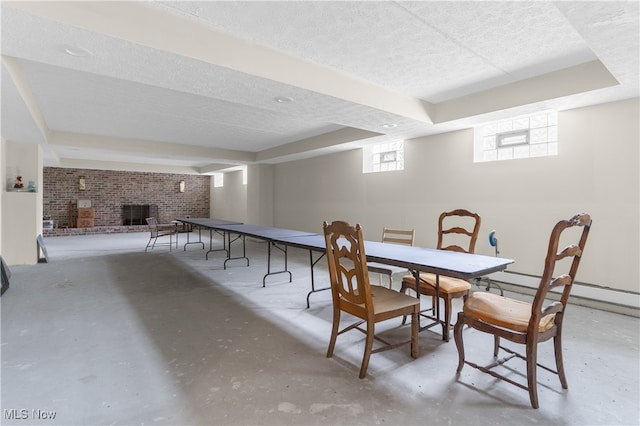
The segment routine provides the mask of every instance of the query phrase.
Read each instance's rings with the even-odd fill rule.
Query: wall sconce
[[[84,177],[80,177],[79,180],[79,190],[85,191],[85,179]]]
[[[179,191],[180,193],[184,193],[185,191],[185,181],[180,181],[179,186]]]

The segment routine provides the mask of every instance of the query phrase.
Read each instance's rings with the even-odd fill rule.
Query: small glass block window
[[[404,141],[397,141],[373,145],[368,145],[363,148],[363,173],[371,173],[404,170]]]
[[[224,185],[224,174],[222,173],[214,173],[213,175],[214,187],[223,187]]]
[[[520,146],[515,146],[514,149],[514,158],[528,158],[530,153],[530,149],[528,145],[524,145]]]
[[[474,128],[474,162],[481,162],[527,158],[545,156],[558,155],[558,144],[557,113],[553,111],[546,111],[492,123]]]

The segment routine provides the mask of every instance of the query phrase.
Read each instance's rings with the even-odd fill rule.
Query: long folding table
[[[191,225],[191,227],[195,226],[198,230],[198,241],[190,241],[190,232],[187,232],[187,241],[184,245],[185,252],[188,244],[202,244],[203,250],[206,246],[202,240],[201,233],[202,229],[209,229],[209,251],[206,252],[205,257],[207,260],[209,253],[217,251],[224,251],[229,255],[225,242],[223,241],[223,249],[213,249],[213,234],[218,226],[237,224],[241,224],[241,222],[230,221],[226,220],[205,218],[180,218],[176,220],[185,224]]]
[[[180,218],[179,221],[197,226],[199,230],[207,227],[210,231],[210,248],[205,257],[207,260],[209,252],[220,251],[226,251],[226,258],[223,265],[225,270],[227,266],[227,261],[244,260],[249,267],[250,261],[246,254],[246,236],[252,237],[267,241],[268,245],[268,253],[267,272],[263,277],[263,287],[266,287],[266,278],[271,275],[289,273],[289,282],[292,282],[292,275],[288,268],[288,253],[286,245],[278,245],[278,238],[301,236],[314,235],[313,233],[289,229],[247,224],[242,223],[216,219],[198,218]],[[272,247],[277,249],[284,253],[284,270],[276,271],[271,271],[271,257]],[[223,236],[223,249],[212,249],[212,236],[215,231]],[[242,256],[232,256],[232,243],[238,240],[242,240]],[[201,242],[201,237],[199,233],[199,242]]]
[[[225,232],[228,237],[228,242],[229,254],[224,264],[225,270],[227,261],[241,259],[245,259],[248,267],[250,262],[246,254],[246,248],[245,239],[247,236],[265,240],[268,246],[268,253],[267,272],[263,277],[263,287],[266,287],[266,278],[271,275],[289,273],[289,282],[292,282],[292,275],[288,268],[288,254],[286,245],[281,246],[277,245],[281,238],[315,235],[313,233],[288,229],[246,224],[230,224],[214,226],[216,230]],[[278,249],[284,253],[284,270],[276,271],[271,271],[271,255],[272,247]],[[231,257],[231,243],[239,238],[242,238],[242,256],[236,257]],[[232,240],[231,235],[237,235],[237,238]]]
[[[226,258],[224,264],[225,270],[228,261],[243,259],[249,267],[249,259],[246,255],[245,237],[249,236],[267,241],[268,249],[267,273],[263,277],[263,288],[266,284],[266,278],[271,275],[289,273],[289,282],[292,282],[292,275],[288,268],[287,258],[289,246],[308,250],[311,274],[311,290],[307,295],[307,307],[310,307],[310,297],[313,293],[330,289],[331,287],[315,288],[314,267],[326,253],[325,241],[323,235],[308,232],[213,219],[191,218],[183,218],[178,221],[210,229],[210,249],[208,253],[214,251],[226,251]],[[436,273],[436,300],[439,299],[439,275],[469,280],[490,274],[494,272],[504,270],[514,260],[496,257],[388,243],[365,241],[365,250],[367,261],[392,265],[407,268],[415,277],[416,283],[420,282],[420,272]],[[279,271],[271,271],[271,247],[277,248],[284,253],[284,269]],[[223,249],[212,249],[212,232],[223,233]],[[420,328],[422,330],[441,323],[443,329],[443,337],[447,331],[448,324],[441,321],[439,303],[435,307],[437,322]],[[231,252],[232,242],[242,240],[242,256],[232,257]],[[321,254],[314,260],[313,252]],[[419,291],[415,296],[420,297]]]

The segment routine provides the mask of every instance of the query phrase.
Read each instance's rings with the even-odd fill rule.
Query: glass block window
[[[404,170],[404,141],[391,142],[373,145],[368,145],[363,148],[363,173],[387,172],[390,171]]]
[[[222,173],[214,173],[213,175],[213,179],[214,187],[223,187],[224,185],[224,174]]]
[[[517,117],[488,124],[474,128],[474,162],[484,162],[557,155],[558,151],[557,124],[557,111],[546,111],[538,113]]]

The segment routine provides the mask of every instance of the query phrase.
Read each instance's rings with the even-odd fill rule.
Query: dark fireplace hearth
[[[122,225],[126,226],[131,225],[142,225],[146,224],[146,218],[150,217],[154,217],[158,218],[158,210],[157,205],[143,204],[124,204],[122,207]]]

